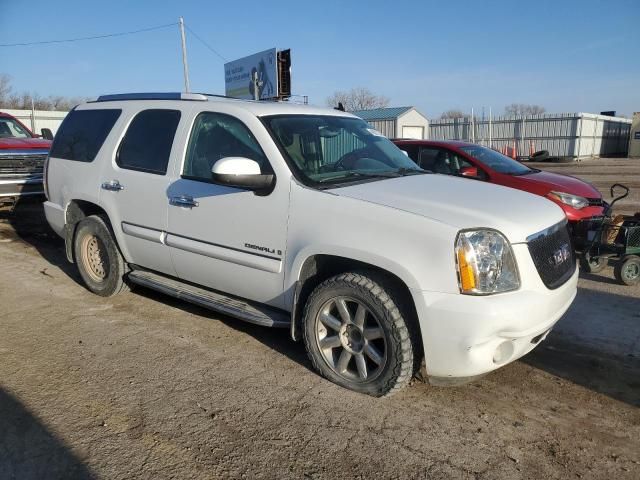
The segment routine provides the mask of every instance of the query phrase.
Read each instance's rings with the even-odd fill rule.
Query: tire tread
[[[412,338],[405,319],[400,310],[387,290],[394,291],[382,275],[372,272],[348,272],[337,275],[322,282],[311,294],[306,302],[303,319],[308,317],[310,308],[317,296],[326,289],[342,287],[346,284],[356,290],[363,290],[370,295],[371,299],[386,311],[392,324],[390,330],[399,347],[397,356],[388,360],[393,363],[391,367],[393,373],[374,395],[380,397],[393,395],[408,385],[414,375],[414,351]],[[315,369],[322,373],[322,369],[320,365],[321,360],[315,358],[311,353],[310,345],[311,337],[305,333],[303,337],[308,355]],[[306,330],[308,322],[304,321],[302,327]]]

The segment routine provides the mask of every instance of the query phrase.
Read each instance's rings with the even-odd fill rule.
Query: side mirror
[[[247,158],[239,157],[226,157],[217,161],[211,169],[213,183],[256,191],[263,191],[271,189],[273,186],[275,178],[273,174],[262,174],[259,165],[256,161]]]
[[[49,140],[53,140],[54,138],[54,136],[50,128],[44,128],[42,129],[41,130],[42,138]]]
[[[469,166],[467,167],[462,167],[460,170],[460,175],[465,177],[478,178],[479,178],[479,174],[478,169],[477,167],[473,167]]]

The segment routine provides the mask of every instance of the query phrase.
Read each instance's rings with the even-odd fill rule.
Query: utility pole
[[[260,88],[260,82],[259,80],[257,71],[254,71],[252,74],[253,89],[254,95],[254,100],[259,102],[260,98],[260,91],[259,86]]]
[[[489,122],[488,126],[489,144],[489,148],[493,148],[492,143],[492,109],[493,108],[489,107]]]
[[[186,45],[186,41],[184,27],[184,22],[183,17],[179,17],[179,25],[181,37],[182,54],[185,92],[188,93],[190,92],[190,87],[188,66],[187,57]]]
[[[34,134],[36,132],[35,125],[35,106],[33,96],[31,99],[31,130]]]

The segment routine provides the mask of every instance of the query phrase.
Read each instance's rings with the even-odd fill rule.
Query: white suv
[[[294,340],[303,339],[314,366],[323,376],[347,388],[378,397],[405,387],[422,363],[432,384],[458,384],[518,359],[536,346],[569,307],[576,294],[578,272],[562,210],[552,202],[524,192],[472,180],[428,173],[418,168],[406,155],[362,120],[341,111],[279,103],[242,101],[201,94],[127,94],[105,96],[77,107],[66,118],[55,139],[46,168],[46,216],[53,229],[65,239],[68,259],[75,262],[89,290],[104,297],[119,293],[132,284],[142,285],[256,324],[289,328]]]

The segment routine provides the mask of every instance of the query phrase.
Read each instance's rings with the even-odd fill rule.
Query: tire
[[[628,255],[616,264],[614,271],[615,278],[622,284],[630,286],[636,285],[640,283],[640,257],[635,255]]]
[[[94,215],[85,218],[79,222],[74,238],[74,256],[80,274],[88,290],[100,296],[107,297],[116,295],[129,289],[124,280],[124,276],[129,271],[115,241],[110,225],[106,216],[100,215]]]
[[[605,269],[608,263],[606,258],[598,257],[592,257],[587,260],[587,259],[583,257],[580,263],[582,270],[588,273],[596,273],[600,272]]]
[[[535,152],[530,156],[529,160],[533,162],[543,162],[547,160],[549,156],[549,152],[546,150],[543,150]]]
[[[568,156],[563,156],[559,157],[554,157],[553,162],[556,163],[574,163],[575,161],[574,157]]]
[[[393,287],[387,279],[373,272],[349,272],[332,277],[316,287],[306,302],[303,318],[303,336],[307,352],[315,368],[322,376],[347,389],[377,397],[393,394],[409,384],[414,372],[414,356],[417,350],[417,341],[412,341],[415,324],[408,324],[412,319],[402,314],[396,301],[399,295],[393,295]]]

